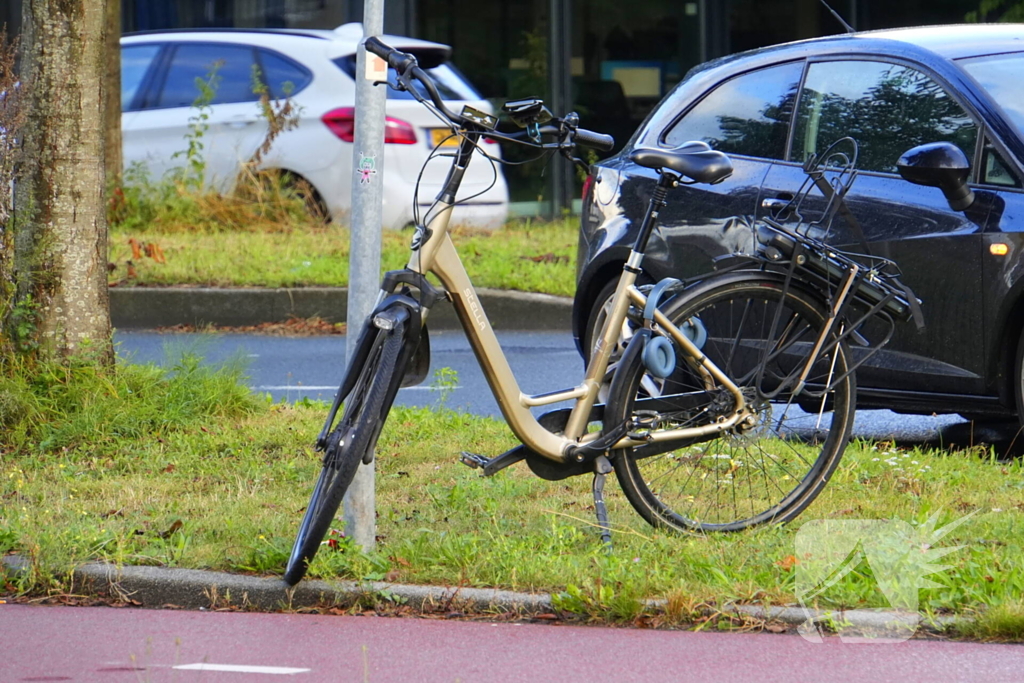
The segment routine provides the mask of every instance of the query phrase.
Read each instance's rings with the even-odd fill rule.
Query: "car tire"
[[[301,176],[291,172],[283,172],[283,180],[287,187],[291,189],[299,199],[303,201],[309,214],[314,220],[325,224],[331,222],[332,218],[330,211],[320,194],[310,182]]]
[[[595,337],[599,333],[610,308],[611,300],[617,287],[619,279],[615,277],[604,285],[595,298],[583,327],[583,333],[581,341],[581,346],[585,363],[590,359]],[[642,273],[638,278],[636,284],[641,285],[650,283],[652,279]],[[625,338],[624,343],[629,341]]]

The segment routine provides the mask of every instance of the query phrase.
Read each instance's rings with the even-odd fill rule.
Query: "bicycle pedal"
[[[488,464],[490,459],[484,456],[464,451],[460,452],[460,462],[474,469],[483,468]]]
[[[460,461],[470,467],[482,469],[483,476],[491,476],[503,469],[524,459],[526,454],[524,446],[520,445],[508,451],[492,458],[463,451],[460,454]]]

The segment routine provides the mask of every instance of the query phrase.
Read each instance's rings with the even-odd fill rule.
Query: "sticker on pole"
[[[363,154],[358,169],[361,184],[369,184],[377,173],[376,166],[376,156],[370,156]]]
[[[383,59],[372,53],[366,51],[365,74],[365,78],[374,82],[387,83],[387,64]]]

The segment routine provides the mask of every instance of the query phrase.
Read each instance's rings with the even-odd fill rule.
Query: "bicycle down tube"
[[[601,341],[589,365],[584,381],[577,387],[535,396],[522,393],[477,294],[448,234],[448,227],[453,204],[439,200],[437,212],[427,226],[428,239],[414,249],[407,267],[420,274],[434,273],[448,292],[471,346],[502,413],[516,437],[525,445],[540,455],[564,463],[569,448],[597,437],[584,434],[591,410],[596,403],[601,380],[606,372],[612,350],[631,302],[643,307],[647,299],[635,286],[636,274],[627,269],[622,273],[611,313],[604,329]],[[666,441],[703,436],[726,431],[746,417],[745,401],[738,387],[718,368],[674,325],[661,312],[655,312],[655,320],[674,340],[693,361],[730,392],[736,401],[736,409],[723,421],[701,426],[660,431],[650,436],[651,441]],[[572,399],[576,401],[564,435],[556,435],[541,426],[528,408]],[[624,437],[613,448],[637,445],[637,440]],[[634,252],[633,260],[639,265],[642,255]]]

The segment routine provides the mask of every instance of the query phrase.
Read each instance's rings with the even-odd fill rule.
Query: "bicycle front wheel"
[[[757,423],[689,442],[647,445],[613,451],[616,474],[629,503],[651,524],[686,531],[735,531],[759,524],[788,522],[806,508],[823,489],[838,463],[849,439],[855,412],[854,374],[847,374],[849,351],[830,334],[831,347],[813,363],[805,389],[794,396],[800,374],[828,320],[828,312],[818,296],[757,275],[706,282],[665,305],[665,313],[678,328],[687,325],[705,355],[736,384],[756,413]],[[609,407],[609,425],[629,419],[639,431],[673,429],[713,423],[729,415],[735,404],[729,392],[698,372],[693,362],[677,349],[675,370],[662,379],[649,374],[639,357],[620,369],[625,375],[614,383]]]
[[[324,451],[322,467],[300,526],[284,575],[285,582],[292,586],[302,579],[333,522],[343,497],[351,483],[364,456],[374,448],[390,407],[389,389],[404,342],[404,326],[400,325],[390,332],[379,331],[364,365],[344,405],[342,417],[328,437]]]

